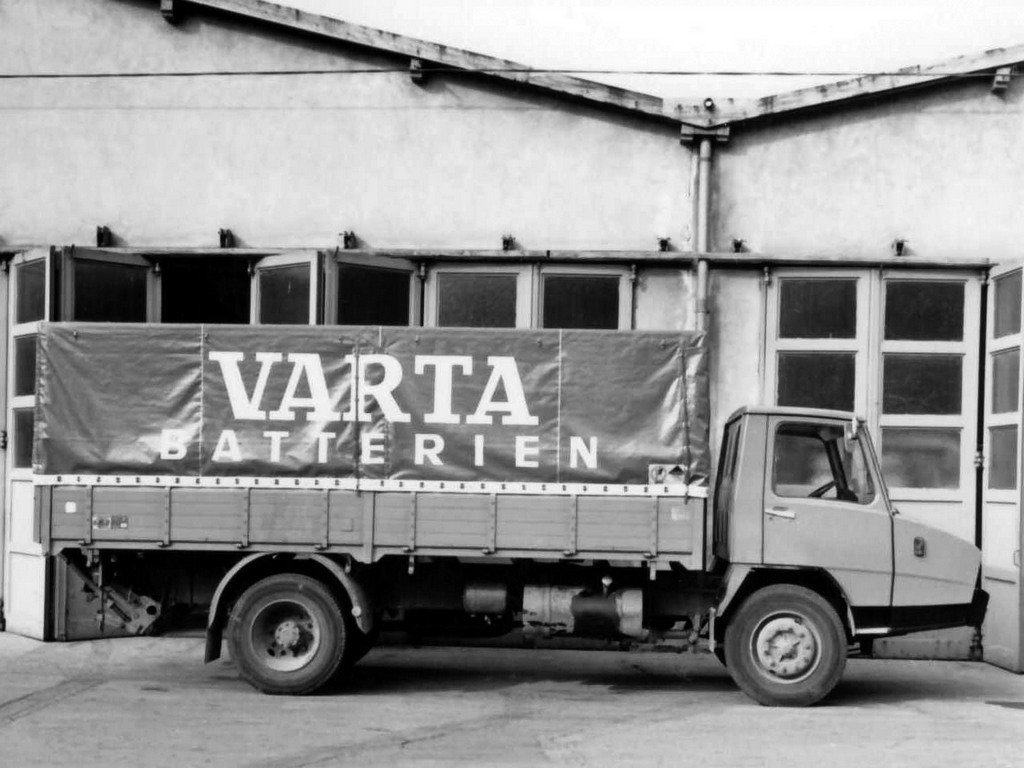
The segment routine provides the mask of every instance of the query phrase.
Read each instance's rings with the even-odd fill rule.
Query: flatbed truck
[[[819,703],[836,686],[851,651],[869,652],[876,638],[982,622],[987,597],[977,586],[981,555],[972,544],[899,515],[889,497],[868,431],[851,413],[747,406],[727,419],[715,471],[711,471],[706,337],[684,333],[397,328],[165,326],[50,323],[39,333],[34,480],[42,543],[59,567],[54,637],[98,621],[109,634],[151,632],[180,605],[200,604],[206,612],[206,661],[218,658],[225,638],[241,677],[268,694],[307,694],[344,678],[384,630],[399,629],[448,637],[559,636],[706,647],[724,663],[740,688],[761,704],[797,706]]]

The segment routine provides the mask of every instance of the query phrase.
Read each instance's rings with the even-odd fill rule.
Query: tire
[[[249,587],[235,603],[228,625],[228,635],[231,653],[241,677],[262,692],[278,695],[300,695],[312,693],[330,681],[342,664],[349,634],[338,602],[324,584],[310,577],[298,574],[278,574],[264,579]]]
[[[817,593],[797,585],[774,585],[759,590],[745,600],[726,629],[725,654],[727,667],[737,685],[753,699],[766,706],[810,706],[824,699],[838,683],[846,664],[846,634],[838,615],[829,603]]]

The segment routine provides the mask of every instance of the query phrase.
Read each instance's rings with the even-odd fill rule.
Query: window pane
[[[15,350],[14,396],[33,395],[35,390],[36,372],[36,336],[17,337],[14,342]]]
[[[960,453],[961,431],[955,428],[882,428],[882,468],[887,484],[893,487],[956,489],[960,482]]]
[[[993,355],[992,362],[992,413],[999,413],[1013,412],[1019,409],[1019,375],[1020,351],[1017,347]]]
[[[546,275],[543,279],[543,328],[576,328],[617,329],[619,324],[619,290],[620,278],[616,276]]]
[[[14,409],[13,414],[13,466],[17,468],[32,467],[32,456],[34,421],[34,411],[31,407],[23,409]]]
[[[777,496],[819,498],[869,504],[876,494],[860,442],[853,441],[848,451],[843,427],[835,426],[799,424],[782,424],[776,433],[773,467],[773,489]]]
[[[438,324],[442,326],[481,327],[515,327],[516,315],[516,293],[517,275],[508,275],[480,273],[439,273],[438,278],[439,309]]]
[[[856,338],[856,280],[803,280],[785,279],[780,281],[780,317],[779,338]]]
[[[960,414],[962,410],[961,392],[962,388],[962,359],[959,355],[885,354],[884,358],[883,385],[883,412],[889,414]]]
[[[989,470],[988,487],[992,489],[1015,489],[1017,482],[1017,425],[1009,425],[990,428],[989,433]]]
[[[782,352],[778,356],[778,405],[834,409],[852,411],[854,406],[855,368],[855,353]]]
[[[902,340],[963,340],[964,285],[958,282],[944,281],[891,281],[886,283],[885,326],[885,339]]]
[[[80,321],[107,322],[146,322],[146,289],[147,267],[81,259],[76,259],[74,265],[74,296],[73,319]]]
[[[32,322],[44,319],[45,307],[46,260],[38,260],[18,265],[16,268],[17,292],[16,323]]]
[[[339,270],[338,297],[339,301],[337,322],[341,324],[406,326],[410,324],[410,289],[411,273],[401,270],[341,264]]]
[[[170,323],[248,324],[250,320],[251,279],[248,260],[243,258],[202,256],[197,258],[174,257],[161,260],[161,322]]]
[[[1015,272],[995,279],[995,306],[994,310],[995,320],[994,334],[996,338],[1020,332],[1021,326],[1022,274],[1020,270]]]
[[[305,263],[296,265],[259,269],[259,314],[260,322],[266,324],[308,324],[310,312],[310,265]]]

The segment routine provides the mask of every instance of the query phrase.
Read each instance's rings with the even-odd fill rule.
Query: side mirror
[[[845,425],[844,430],[843,444],[844,450],[848,453],[853,453],[853,443],[858,439],[859,433],[859,421],[855,418]]]

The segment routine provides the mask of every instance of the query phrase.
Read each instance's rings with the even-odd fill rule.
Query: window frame
[[[779,355],[786,352],[821,353],[854,353],[854,384],[853,413],[864,414],[867,409],[869,394],[863,372],[868,363],[870,318],[873,305],[871,272],[861,269],[831,269],[779,268],[771,271],[771,280],[767,294],[767,317],[769,322],[766,328],[765,382],[771,404],[777,404],[779,400]],[[856,299],[855,336],[851,338],[781,338],[781,287],[783,280],[800,280],[832,281],[856,279]]]
[[[160,302],[159,275],[154,264],[140,252],[128,252],[70,246],[61,249],[59,261],[60,267],[60,320],[74,321],[76,263],[84,261],[106,263],[146,269],[145,298],[145,322],[150,323],[160,322]],[[48,280],[48,303],[50,297]]]
[[[616,330],[631,330],[633,325],[633,294],[630,269],[626,266],[612,265],[586,265],[559,264],[555,265],[538,265],[533,301],[533,315],[532,328],[547,328],[543,323],[544,313],[544,280],[547,276],[570,277],[617,277],[619,281],[618,286],[618,296],[619,300],[617,324]]]
[[[473,264],[467,265],[446,263],[433,266],[427,270],[425,285],[425,302],[424,325],[428,327],[448,327],[439,325],[439,279],[446,274],[468,274],[511,275],[516,277],[515,323],[514,328],[533,328],[533,299],[536,283],[536,271],[532,265],[511,263],[491,264]]]
[[[887,485],[892,501],[962,501],[965,488],[973,488],[975,443],[972,426],[975,421],[978,398],[977,386],[978,358],[980,284],[966,273],[943,270],[898,270],[886,269],[879,272],[878,329],[878,363],[875,377],[879,460],[883,461],[885,447],[884,430],[888,428],[955,428],[960,430],[960,479],[957,487],[946,489]],[[883,409],[884,358],[888,354],[907,354],[959,356],[961,360],[961,414],[884,414]],[[889,282],[959,282],[964,288],[962,339],[957,341],[888,340],[884,339],[886,287]]]
[[[879,480],[876,476],[876,468],[869,452],[862,441],[858,440],[853,441],[860,454],[861,460],[872,484],[870,498],[863,501],[859,499],[853,500],[836,497],[818,496],[797,496],[780,493],[776,477],[780,432],[787,427],[810,427],[838,429],[845,434],[845,426],[833,422],[799,421],[788,420],[784,417],[777,420],[772,431],[770,464],[767,487],[773,496],[778,499],[823,501],[855,505],[859,507],[874,507],[881,495],[879,488]],[[838,489],[837,476],[837,466],[845,476],[845,469],[841,462],[841,455],[832,455],[825,440],[817,436],[818,441],[822,443],[835,486],[828,490]],[[846,489],[850,491],[850,477],[844,477]]]
[[[991,284],[987,309],[987,358],[984,403],[983,445],[984,467],[982,486],[986,503],[1017,504],[1020,500],[1022,481],[1021,475],[1022,459],[1021,452],[1022,448],[1021,399],[1024,394],[1024,322],[1017,332],[999,337],[995,336],[996,300],[995,282],[1019,273],[1024,277],[1024,268],[1017,267],[990,278]],[[1011,488],[990,488],[992,450],[991,439],[991,428],[1016,426],[1016,460],[1015,485]],[[1000,353],[1015,350],[1021,351],[1018,368],[1018,392],[1016,409],[1000,413],[993,413],[993,390],[994,382],[992,357]]]
[[[338,284],[341,265],[373,268],[405,273],[409,275],[409,316],[407,326],[412,327],[421,326],[423,300],[421,263],[405,258],[396,256],[360,253],[352,253],[341,249],[325,254],[323,276],[323,325],[338,325],[338,314],[340,307],[340,299],[338,293]]]
[[[285,268],[306,264],[310,273],[310,288],[307,324],[317,325],[321,293],[320,288],[321,270],[319,266],[319,251],[292,251],[273,255],[264,256],[254,261],[250,282],[250,325],[263,325],[260,315],[261,300],[260,291],[260,273],[278,268]]]

